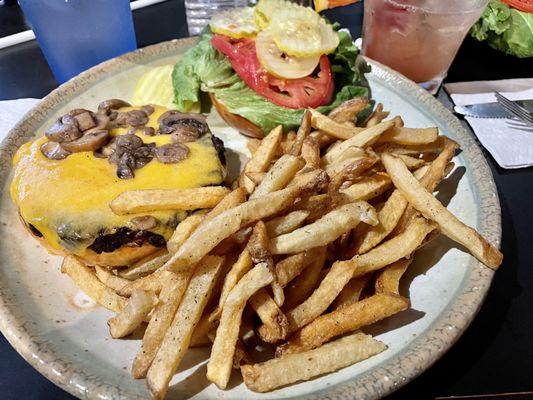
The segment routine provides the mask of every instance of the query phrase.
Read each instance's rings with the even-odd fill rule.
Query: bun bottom
[[[248,120],[236,114],[231,113],[223,103],[219,102],[215,95],[211,93],[209,93],[210,98],[214,106],[218,113],[225,122],[229,125],[233,127],[243,134],[247,136],[262,139],[265,135],[262,129]]]

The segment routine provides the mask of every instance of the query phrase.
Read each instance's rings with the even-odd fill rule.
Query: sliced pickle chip
[[[210,25],[211,30],[215,33],[231,37],[237,39],[255,36],[258,32],[259,28],[255,22],[254,13],[254,9],[250,7],[244,7],[240,8],[235,8],[216,14],[211,18]]]

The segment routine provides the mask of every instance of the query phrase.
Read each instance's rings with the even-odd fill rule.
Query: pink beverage
[[[431,91],[436,92],[468,31],[483,12],[488,0],[364,0],[363,48],[363,54],[396,70]]]

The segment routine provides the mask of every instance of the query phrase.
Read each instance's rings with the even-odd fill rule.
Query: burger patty
[[[166,245],[166,241],[163,236],[147,231],[132,230],[126,227],[122,227],[117,229],[115,233],[98,236],[88,248],[99,254],[106,252],[112,252],[125,245],[141,246],[146,243],[147,243],[155,247],[163,247]]]

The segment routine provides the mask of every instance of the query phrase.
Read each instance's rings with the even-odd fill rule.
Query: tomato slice
[[[296,109],[309,107],[314,108],[331,102],[334,87],[329,59],[326,55],[321,56],[317,74],[297,79],[284,79],[275,77],[264,70],[258,60],[254,40],[245,38],[236,40],[225,36],[216,34],[212,38],[211,42],[214,47],[228,57],[233,68],[242,80],[255,91],[277,105]]]
[[[533,13],[533,0],[501,0],[505,3],[514,8],[527,13]]]

